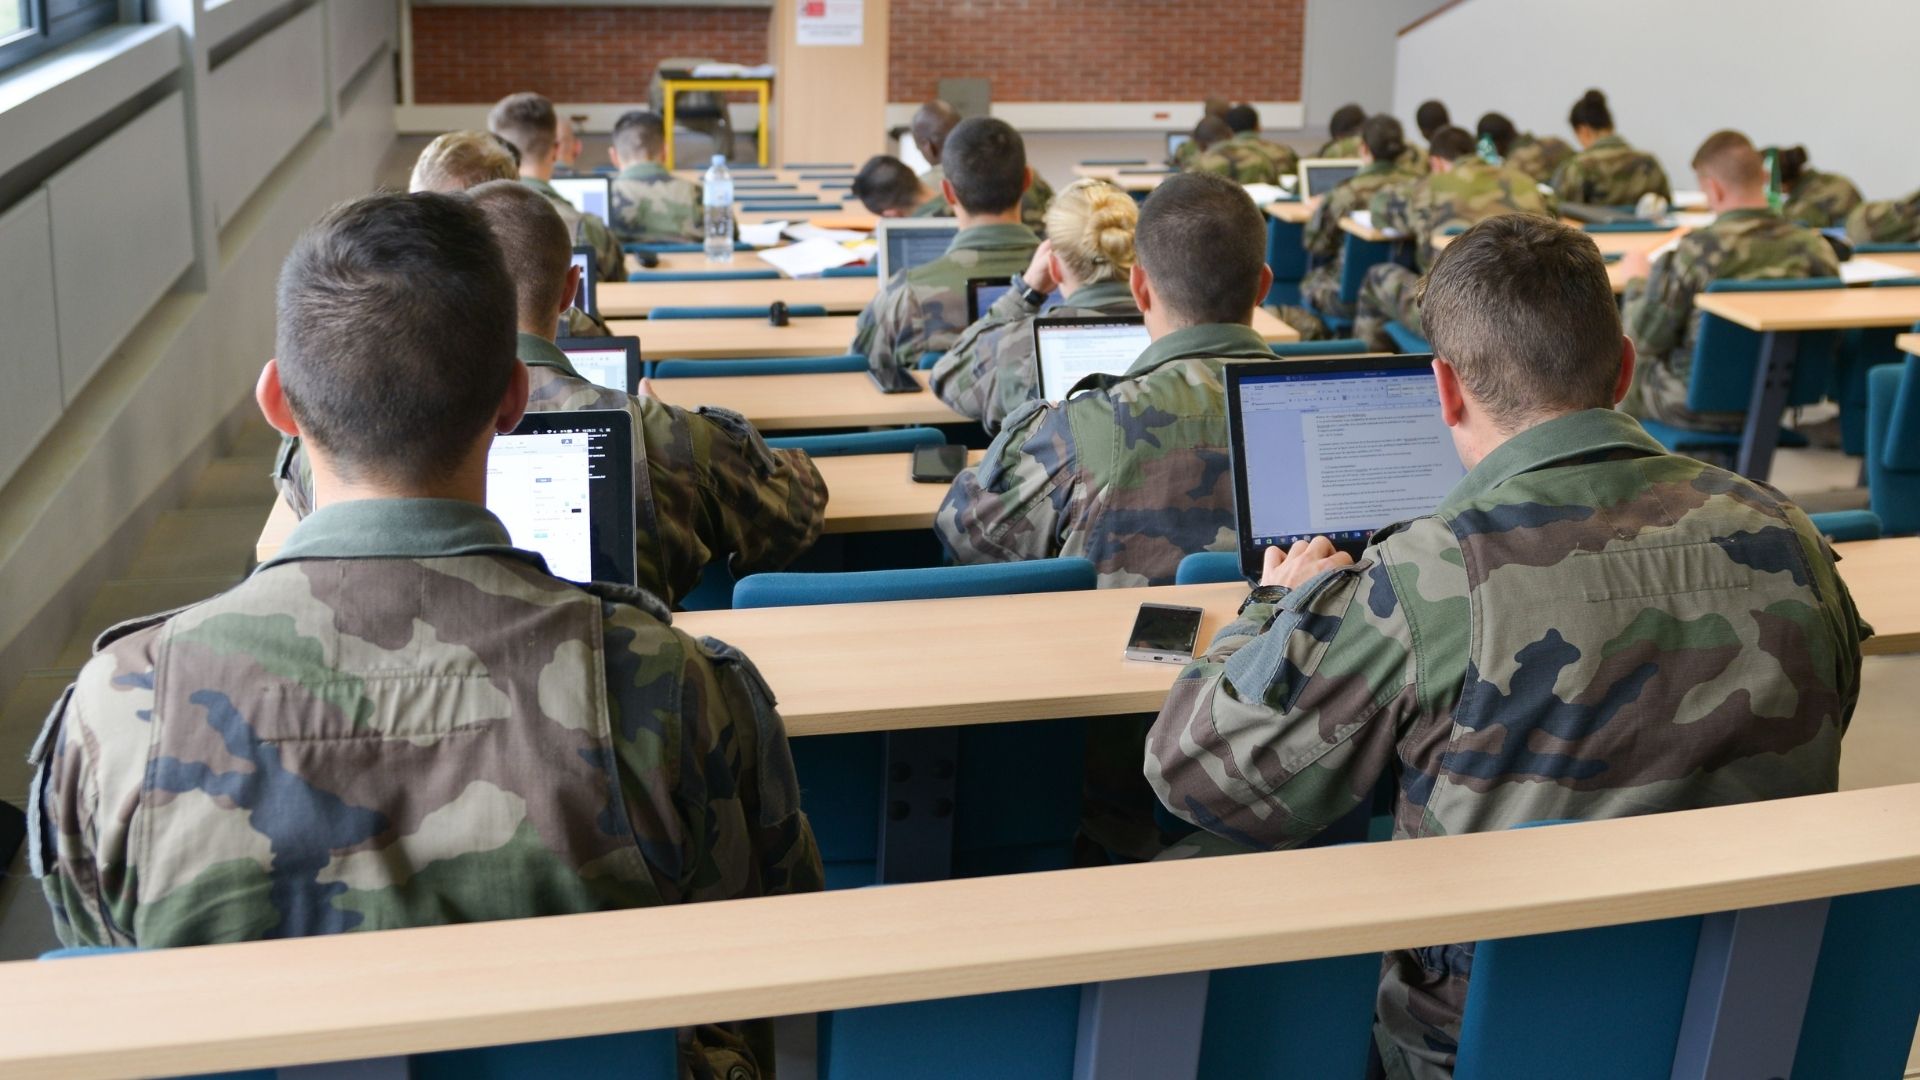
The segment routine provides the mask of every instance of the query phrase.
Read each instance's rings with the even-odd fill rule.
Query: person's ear
[[[1636,349],[1631,338],[1623,335],[1620,369],[1613,392],[1613,401],[1616,405],[1625,398],[1632,384],[1637,361]]]
[[[1435,377],[1442,420],[1451,428],[1457,428],[1465,422],[1467,413],[1466,396],[1457,372],[1448,361],[1435,356],[1431,365]]]
[[[958,206],[957,194],[951,181],[947,179],[943,176],[941,182],[941,195],[950,206]]]
[[[1057,250],[1049,248],[1048,255],[1048,273],[1055,282],[1064,281],[1063,265]]]
[[[625,168],[617,151],[610,145],[607,151],[608,161],[617,169]]]
[[[500,402],[493,427],[496,434],[508,434],[516,428],[527,410],[530,391],[530,379],[525,363],[515,358],[509,384]]]
[[[1154,305],[1151,283],[1142,265],[1136,262],[1131,269],[1129,280],[1130,290],[1136,306],[1143,314],[1149,312]]]
[[[1256,295],[1255,308],[1258,309],[1270,292],[1274,278],[1271,266],[1263,263],[1260,272],[1260,278],[1258,291]]]
[[[561,317],[572,307],[579,294],[583,272],[581,267],[577,264],[570,264],[568,269],[565,287],[558,311],[554,313],[556,321]]]
[[[270,359],[264,366],[256,384],[255,399],[264,417],[270,425],[284,436],[299,437],[301,433],[281,383],[276,359]]]

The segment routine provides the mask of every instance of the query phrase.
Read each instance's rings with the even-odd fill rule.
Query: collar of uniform
[[[1364,166],[1356,172],[1355,177],[1382,174],[1399,169],[1399,162],[1395,160],[1377,160],[1372,163]]]
[[[1769,207],[1750,207],[1723,211],[1716,216],[1714,224],[1731,223],[1750,219],[1763,220],[1784,220],[1783,216]]]
[[[573,366],[565,353],[553,342],[533,334],[521,332],[517,334],[516,351],[518,358],[529,367],[543,367],[556,369],[567,375],[577,379],[582,378]]]
[[[514,548],[503,524],[481,505],[457,499],[400,498],[354,500],[321,507],[298,524],[276,556],[259,569],[302,559],[419,558],[482,554],[498,554],[516,557],[545,569],[545,562],[538,554]]]
[[[671,174],[662,163],[649,161],[626,166],[617,174],[617,179],[630,180],[649,180],[671,178]]]
[[[1235,133],[1232,137],[1230,141],[1239,142],[1255,142],[1262,141],[1260,132],[1256,130],[1250,130]]]
[[[1177,330],[1151,343],[1140,355],[1126,373],[1127,378],[1141,376],[1166,363],[1192,357],[1251,358],[1272,359],[1274,355],[1271,348],[1251,326],[1239,324],[1202,324]]]
[[[919,174],[920,181],[931,190],[939,193],[941,182],[944,178],[944,167],[939,165],[930,166],[926,172]]]
[[[1666,451],[1642,429],[1637,421],[1623,412],[1611,409],[1590,409],[1552,419],[1518,433],[1492,451],[1464,477],[1440,507],[1442,514],[1477,500],[1511,478],[1572,458],[1615,449],[1638,450],[1651,454],[1662,454]]]
[[[1627,148],[1628,146],[1624,138],[1616,134],[1610,134],[1599,138],[1588,150],[1595,150],[1611,148]]]
[[[1131,302],[1132,296],[1129,282],[1125,280],[1116,280],[1081,286],[1075,293],[1064,297],[1062,307],[1103,309],[1107,306],[1124,302]]]
[[[1022,224],[1006,223],[997,223],[973,226],[959,231],[947,249],[948,253],[961,250],[987,250],[1020,247],[1032,248],[1037,242],[1033,230]]]
[[[520,179],[523,184],[551,198],[562,198],[558,191],[547,181],[536,177],[522,176]]]
[[[936,190],[933,195],[915,208],[909,216],[919,218],[938,216],[945,210],[947,204],[943,195]]]
[[[1495,167],[1477,156],[1459,158],[1451,164],[1450,173],[1458,173],[1462,178],[1483,172],[1492,172]]]

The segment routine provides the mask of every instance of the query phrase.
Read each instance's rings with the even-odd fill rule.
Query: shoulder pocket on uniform
[[[45,878],[48,867],[57,861],[57,851],[43,824],[45,791],[49,771],[46,765],[52,746],[59,736],[65,713],[73,692],[73,686],[69,685],[54,705],[27,757],[34,770],[30,784],[26,812],[27,841],[30,871],[35,878]]]
[[[1327,570],[1291,592],[1277,604],[1273,619],[1257,637],[1228,658],[1223,671],[1227,679],[1242,700],[1272,703],[1288,670],[1292,639],[1312,613],[1312,606],[1330,589],[1371,569],[1373,563],[1369,560],[1356,564]],[[1286,686],[1286,697],[1296,696],[1298,687]]]

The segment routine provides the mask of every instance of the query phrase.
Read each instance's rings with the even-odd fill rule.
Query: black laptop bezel
[[[616,509],[623,510],[604,523],[597,515],[590,522],[595,580],[637,587],[637,553],[635,545],[635,433],[630,412],[625,409],[526,412],[511,434],[515,436],[573,431],[589,428],[603,428],[608,434],[607,474],[619,497],[614,500]],[[601,576],[604,567],[610,576]]]
[[[979,302],[979,291],[983,288],[994,288],[1011,289],[1010,277],[1005,276],[973,277],[967,280],[967,300],[970,317],[969,325],[980,320],[987,312],[987,308],[982,307]]]
[[[617,348],[626,351],[626,387],[621,391],[630,396],[637,396],[644,369],[639,338],[634,335],[606,337],[578,337],[564,336],[556,339],[556,344],[562,352],[577,351],[610,351]]]
[[[575,305],[596,319],[600,317],[597,300],[598,269],[596,253],[592,245],[575,245],[572,249],[570,260],[585,256],[585,264],[580,290],[575,297]],[[582,294],[585,298],[585,305],[581,306],[579,299]]]
[[[1090,316],[1060,316],[1042,315],[1035,318],[1032,326],[1035,387],[1042,400],[1063,401],[1072,393],[1073,387],[1067,387],[1060,398],[1051,398],[1046,395],[1045,377],[1040,346],[1040,335],[1044,328],[1123,324],[1144,327],[1144,315],[1115,314]],[[1123,376],[1123,372],[1105,373],[1114,376]]]

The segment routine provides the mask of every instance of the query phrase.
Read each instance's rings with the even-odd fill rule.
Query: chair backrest
[[[1810,521],[1822,535],[1835,542],[1877,539],[1883,535],[1883,523],[1877,514],[1870,510],[1854,509],[1813,513],[1809,514]]]
[[[1877,366],[1867,373],[1866,473],[1871,505],[1887,534],[1902,535],[1920,532],[1920,357],[1907,357],[1903,363]]]
[[[944,356],[944,352],[926,352],[921,355],[916,364],[917,370],[932,370]]]
[[[1240,570],[1238,551],[1215,552],[1207,551],[1189,554],[1183,557],[1176,568],[1175,585],[1223,583],[1246,580]]]
[[[818,1075],[821,1080],[899,1080],[962,1075],[1010,1080],[1068,1080],[1073,1074],[1081,991],[1076,985],[822,1013],[818,1028]]]
[[[1687,405],[1694,412],[1744,413],[1749,406],[1762,334],[1703,311],[1694,350]],[[1837,330],[1800,333],[1794,375],[1786,405],[1809,405],[1821,400],[1830,384],[1833,359],[1840,338]],[[1726,280],[1712,282],[1707,289],[1709,293],[1818,290],[1844,287],[1838,278]]]
[[[1001,595],[1095,589],[1097,578],[1092,563],[1082,558],[1064,557],[1021,562],[840,573],[773,573],[752,575],[742,580],[735,590],[735,609]]]
[[[1879,450],[1884,467],[1905,471],[1920,470],[1920,357],[1907,356],[1901,364],[1897,392],[1892,399],[1888,425]]]
[[[657,379],[696,377],[728,377],[863,372],[869,368],[867,357],[856,354],[836,356],[711,360],[661,360],[652,364],[651,377]]]
[[[677,320],[719,318],[767,318],[770,310],[766,305],[714,305],[710,306],[665,306],[652,308],[649,318],[656,320]],[[788,306],[788,314],[792,317],[823,317],[829,313],[823,305],[813,304],[796,304]]]
[[[909,427],[893,429],[772,438],[766,440],[771,447],[802,450],[814,457],[824,457],[907,452],[919,446],[943,444],[946,440],[942,432],[930,427]]]
[[[1371,351],[1363,340],[1353,338],[1272,344],[1272,351],[1279,357],[1310,357],[1364,354]]]
[[[821,276],[827,278],[850,277],[877,277],[877,265],[873,263],[865,263],[826,269]]]
[[[742,202],[738,209],[744,212],[773,212],[777,213],[794,212],[835,211],[841,209],[840,203],[819,201],[810,199],[805,201],[771,200],[758,200]]]
[[[1340,298],[1344,304],[1356,304],[1367,273],[1372,267],[1392,259],[1394,246],[1391,242],[1379,242],[1366,240],[1346,232],[1343,241],[1343,251],[1339,289]]]
[[[772,280],[780,278],[778,272],[770,269],[739,269],[735,270],[700,270],[678,271],[645,270],[629,273],[627,281],[647,283],[759,280]]]
[[[623,250],[632,253],[650,252],[663,254],[668,253],[689,253],[704,251],[704,243],[689,241],[662,241],[660,242],[626,242],[622,244]],[[737,240],[733,246],[736,252],[753,250],[753,246]]]
[[[1308,259],[1304,244],[1304,225],[1296,222],[1283,222],[1269,215],[1267,219],[1267,243],[1266,260],[1273,274],[1275,289],[1281,288],[1285,283],[1296,282],[1304,277],[1308,269]]]
[[[1635,220],[1629,221],[1588,223],[1583,226],[1583,230],[1590,233],[1626,233],[1649,232],[1667,232],[1672,230],[1674,226],[1660,221]],[[1631,213],[1632,207],[1624,208]]]
[[[1920,252],[1920,242],[1872,242],[1853,245],[1854,253],[1859,254],[1876,254]]]

